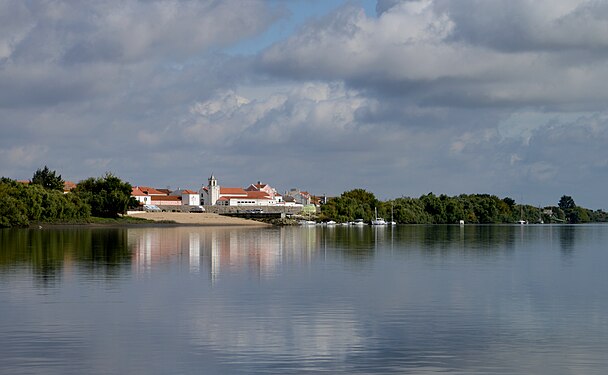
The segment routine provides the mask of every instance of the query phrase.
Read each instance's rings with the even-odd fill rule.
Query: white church
[[[204,205],[233,206],[292,206],[296,204],[290,202],[288,203],[284,202],[282,195],[278,194],[276,190],[267,184],[258,183],[249,185],[247,188],[223,187],[218,184],[218,181],[212,173],[208,180],[208,185],[201,188],[199,192],[201,201]]]

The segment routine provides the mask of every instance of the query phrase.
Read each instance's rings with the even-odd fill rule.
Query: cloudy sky
[[[608,2],[596,0],[388,0],[370,1],[310,0],[202,0],[198,1],[108,0],[87,2],[0,0],[0,175],[27,180],[45,164],[73,182],[111,172],[135,185],[198,189],[213,171],[223,186],[244,186],[261,179],[282,191],[295,186],[319,194],[337,195],[353,188],[366,188],[382,199],[425,194],[488,193],[535,205],[555,204],[563,194],[572,195],[579,206],[608,209],[605,188],[608,182]]]

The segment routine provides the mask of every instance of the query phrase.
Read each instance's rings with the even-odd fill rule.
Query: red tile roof
[[[186,190],[182,191],[182,194],[198,194],[197,192],[190,190]]]
[[[269,195],[265,192],[259,191],[251,191],[247,192],[247,198],[258,199],[271,199]]]
[[[247,193],[244,189],[240,188],[220,187],[220,194],[227,195],[246,195]]]
[[[166,196],[167,194],[156,189],[151,187],[141,186],[138,187],[138,188],[148,195],[157,195]]]
[[[66,191],[70,191],[75,188],[76,188],[76,183],[75,183],[71,181],[64,181],[64,186],[63,190]]]
[[[137,187],[132,187],[132,192],[131,196],[147,196],[147,194],[146,194]]]

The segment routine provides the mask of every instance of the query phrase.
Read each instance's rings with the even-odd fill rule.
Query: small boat
[[[363,226],[367,224],[362,220],[364,219],[356,219],[355,221],[351,222],[351,225],[359,226]]]
[[[377,208],[375,208],[375,219],[371,221],[372,226],[373,225],[380,226],[387,225],[387,223],[384,219],[377,216]]]
[[[298,222],[300,223],[298,224],[305,226],[312,226],[316,225],[316,223],[315,221],[307,220],[302,220]]]
[[[329,226],[337,225],[336,224],[336,222],[332,220],[329,221],[325,223],[325,224]]]

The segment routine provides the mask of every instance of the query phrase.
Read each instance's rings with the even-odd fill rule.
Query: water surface
[[[393,228],[205,228],[195,227],[89,228],[0,230],[0,374],[253,374],[324,373],[403,374],[604,374],[608,364],[608,278],[605,268],[608,263],[608,225],[563,226],[401,226]]]

